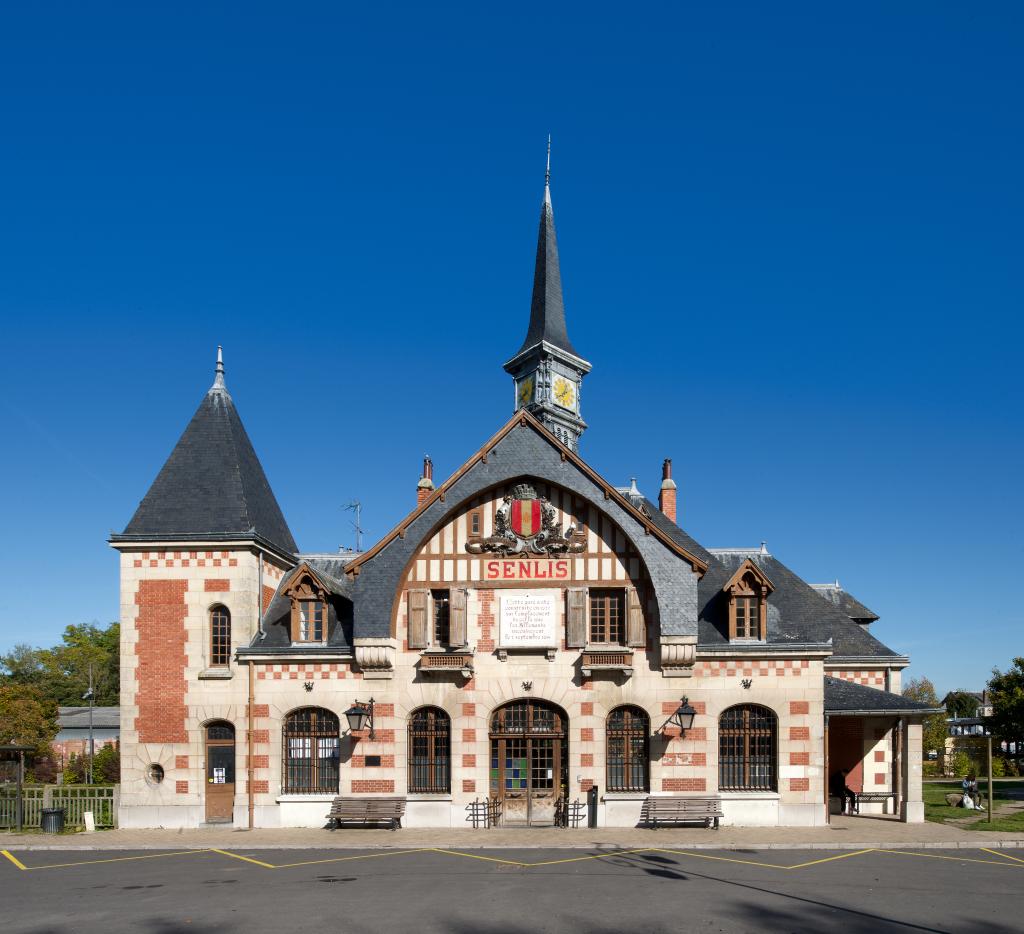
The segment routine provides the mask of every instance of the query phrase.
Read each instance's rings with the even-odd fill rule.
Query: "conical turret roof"
[[[122,535],[112,536],[112,542],[145,541],[254,539],[262,541],[289,555],[297,552],[297,546],[224,382],[221,356],[219,349],[216,378]]]

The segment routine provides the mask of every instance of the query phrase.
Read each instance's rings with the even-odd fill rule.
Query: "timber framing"
[[[530,428],[546,441],[566,460],[570,462],[592,482],[602,490],[606,499],[614,501],[638,522],[647,534],[653,535],[668,548],[688,563],[701,576],[708,570],[708,564],[689,552],[663,531],[648,517],[576,454],[559,441],[544,425],[527,411],[521,409],[507,423],[433,493],[375,545],[348,564],[344,572],[350,576],[358,575],[361,567],[397,538],[404,538],[407,527],[436,501],[445,502],[445,494],[477,463],[486,463],[488,453],[507,435],[516,428]]]

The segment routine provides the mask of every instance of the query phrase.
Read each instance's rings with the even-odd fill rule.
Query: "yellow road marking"
[[[57,868],[66,868],[84,865],[88,865],[159,858],[212,852],[208,849],[197,849],[164,853],[150,854],[139,856],[97,859],[93,860],[84,860],[72,862],[31,867],[22,866],[25,870],[32,871]],[[9,858],[14,859],[9,854]]]
[[[389,856],[406,855],[415,853],[432,852],[432,849],[421,848],[399,851],[389,851],[377,853],[362,854],[316,860],[312,860],[271,866],[270,868],[279,869],[356,860],[362,860]]]
[[[766,868],[779,869],[787,869],[792,868],[784,865],[774,864],[759,861],[735,858],[715,856],[699,852],[689,851],[679,851],[667,849],[657,849],[653,852],[660,852],[674,855],[687,856],[707,860],[750,865]]]
[[[1001,851],[992,850],[987,848],[980,848],[985,852],[991,853],[998,856],[1024,864],[1024,860],[1020,859],[1020,858]]]
[[[622,856],[648,852],[652,852],[652,848],[647,847],[630,850],[622,850],[610,851],[597,854],[529,863],[522,864],[530,867],[556,865],[561,864],[588,860],[609,858],[617,856]]]
[[[439,848],[430,848],[435,852],[485,861],[524,867],[528,867],[530,864],[523,862],[479,855],[452,850]]]
[[[861,850],[848,852],[837,855],[806,862],[786,867],[790,869],[799,869],[833,861],[863,855],[874,851],[873,847]]]
[[[7,850],[0,850],[0,853],[13,863],[19,870],[25,870],[28,868]]]
[[[889,854],[954,861],[977,863],[987,865],[999,865],[1008,868],[1017,868],[1016,864],[1002,862],[995,860],[983,860],[960,856],[954,857],[928,853],[920,853],[907,851],[883,849],[878,849],[876,852]],[[1024,864],[1024,860],[1021,860],[1020,863]]]
[[[272,864],[237,854],[224,850],[214,848],[211,852],[217,853],[231,858],[250,863],[269,869],[277,868]]]

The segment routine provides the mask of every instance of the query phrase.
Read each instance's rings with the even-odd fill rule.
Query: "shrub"
[[[966,752],[962,750],[955,750],[951,756],[947,757],[947,772],[957,777],[962,777],[967,775],[974,767],[972,761]]]

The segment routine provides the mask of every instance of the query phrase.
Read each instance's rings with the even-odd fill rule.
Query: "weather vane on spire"
[[[547,145],[547,156],[545,180],[545,187],[548,187],[550,182],[551,145],[551,134],[548,134]]]
[[[223,356],[222,347],[218,344],[217,353],[217,358],[214,383],[212,389],[225,389]]]

